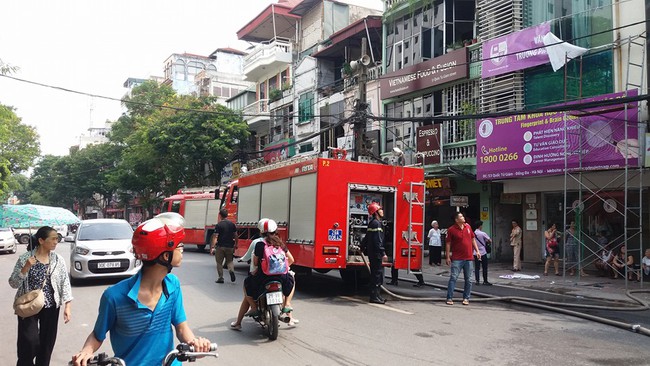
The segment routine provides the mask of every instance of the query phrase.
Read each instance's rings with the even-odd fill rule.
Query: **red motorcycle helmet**
[[[371,216],[376,212],[379,210],[383,209],[382,208],[377,202],[373,202],[369,205],[368,206],[368,214]]]
[[[155,216],[155,217],[140,224],[135,231],[132,238],[132,242],[133,248],[136,258],[145,261],[152,261],[159,257],[162,253],[174,250],[181,242],[185,236],[184,225],[184,219],[179,213],[168,212]]]

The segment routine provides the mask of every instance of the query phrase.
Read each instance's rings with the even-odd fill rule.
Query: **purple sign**
[[[622,105],[614,105],[586,110],[567,112],[566,117],[563,112],[553,112],[517,115],[486,119],[477,121],[477,180],[488,180],[564,174],[566,153],[568,170],[573,171],[580,167],[586,170],[618,169],[626,166],[638,166],[639,161],[638,120],[637,102],[628,104],[627,110]],[[614,93],[586,99],[581,102],[608,100],[622,97],[625,93]],[[628,96],[634,96],[638,94],[637,90],[628,92]],[[628,125],[626,137],[625,122],[627,118]],[[567,142],[566,150],[564,145],[565,137]]]
[[[482,78],[486,78],[520,70],[544,64],[549,62],[549,58],[543,42],[543,37],[550,32],[550,23],[546,22],[536,26],[527,28],[520,31],[484,42],[482,48],[482,70],[481,74]]]

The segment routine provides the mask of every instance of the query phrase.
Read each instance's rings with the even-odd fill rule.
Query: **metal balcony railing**
[[[253,51],[244,57],[244,70],[252,64],[264,58],[269,58],[276,54],[286,54],[291,55],[292,49],[292,45],[290,40],[281,38],[276,38],[269,41],[261,43],[254,48]]]
[[[250,120],[260,115],[267,116],[269,115],[269,106],[268,108],[269,100],[267,99],[262,99],[255,102],[244,107],[243,111],[246,120]]]

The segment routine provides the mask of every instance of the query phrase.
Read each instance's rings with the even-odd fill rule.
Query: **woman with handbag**
[[[45,226],[40,228],[32,238],[34,249],[21,255],[18,259],[9,280],[10,287],[18,289],[14,306],[18,319],[17,357],[17,366],[29,365],[44,366],[49,365],[52,352],[56,341],[60,308],[64,305],[64,320],[66,324],[71,318],[71,304],[72,296],[68,273],[63,257],[54,252],[59,240],[55,228]],[[30,302],[31,298],[26,300],[24,295],[30,292],[40,295]]]

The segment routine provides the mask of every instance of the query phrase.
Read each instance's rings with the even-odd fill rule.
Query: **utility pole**
[[[367,67],[371,61],[367,53],[367,42],[366,37],[362,38],[361,51],[361,58],[350,63],[351,68],[358,73],[359,78],[358,85],[358,96],[354,104],[354,113],[351,119],[352,120],[355,143],[355,149],[354,157],[356,161],[359,161],[361,156],[365,155],[367,149],[366,142],[366,135],[365,135],[367,119],[367,107],[368,107],[366,94],[367,72]]]

